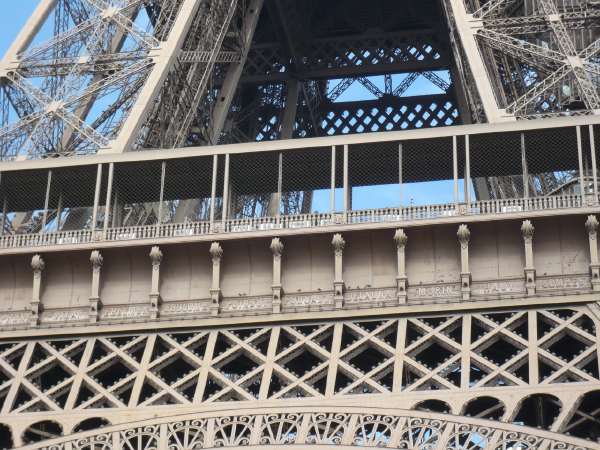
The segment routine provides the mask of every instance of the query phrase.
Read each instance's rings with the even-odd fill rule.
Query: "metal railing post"
[[[112,193],[114,174],[114,163],[110,163],[109,166],[108,179],[107,194],[106,199],[105,214],[104,218],[102,239],[104,240],[106,239],[109,225],[109,219],[111,211],[111,203]]]

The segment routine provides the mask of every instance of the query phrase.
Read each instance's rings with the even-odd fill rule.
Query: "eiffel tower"
[[[600,450],[600,261],[598,251],[600,201],[597,145],[600,138],[600,3],[596,0],[42,0],[0,63],[0,449],[55,450],[193,450],[218,447],[383,448],[413,450]]]

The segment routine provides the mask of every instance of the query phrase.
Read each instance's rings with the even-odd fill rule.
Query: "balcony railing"
[[[514,199],[489,200],[472,202],[467,204],[446,204],[375,209],[330,213],[320,213],[243,219],[209,222],[191,222],[110,228],[105,232],[101,230],[83,230],[46,233],[6,235],[0,237],[0,249],[84,244],[98,242],[138,241],[165,238],[182,239],[198,236],[206,236],[219,233],[228,233],[266,232],[278,230],[287,230],[316,229],[334,226],[345,226],[386,223],[399,225],[408,222],[449,218],[460,216],[466,220],[473,216],[507,216],[513,214],[548,211],[572,210],[599,204],[598,199],[589,198],[585,199],[580,195],[569,195]]]

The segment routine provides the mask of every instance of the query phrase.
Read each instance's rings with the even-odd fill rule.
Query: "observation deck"
[[[599,204],[596,145],[600,127],[593,115],[537,121],[383,133],[170,150],[162,150],[0,163],[0,194],[3,207],[1,221],[0,254],[135,245],[147,242],[161,243],[336,232],[353,229],[403,227],[440,223],[470,222],[596,212]]]
[[[43,333],[103,325],[166,323],[184,325],[192,317],[208,325],[239,322],[258,315],[265,321],[329,316],[342,318],[347,310],[373,314],[385,307],[387,312],[441,311],[450,306],[476,308],[559,302],[590,302],[598,286],[598,270],[589,222],[599,210],[596,147],[600,126],[592,116],[545,120],[225,146],[151,151],[0,163],[0,193],[3,206],[0,263],[6,275],[0,287],[0,326],[6,330],[26,330]],[[523,246],[522,226],[528,222],[536,231],[535,245]],[[466,241],[461,243],[456,230],[466,230]],[[469,267],[469,241],[471,258],[484,266]],[[408,237],[409,244],[398,241],[398,233]]]

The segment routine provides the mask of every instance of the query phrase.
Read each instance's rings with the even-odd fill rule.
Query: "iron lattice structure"
[[[0,449],[57,450],[197,450],[202,448],[289,445],[377,447],[417,450],[599,450],[600,446],[600,266],[598,239],[600,194],[596,142],[600,141],[600,2],[587,0],[408,0],[256,0],[42,0],[0,65]]]
[[[340,2],[252,0],[44,0],[6,55],[0,72],[2,112],[0,138],[3,159],[26,158],[198,145],[444,126],[465,122],[494,122],[555,114],[593,114],[600,104],[598,89],[598,8],[595,2],[512,1],[464,2],[459,0],[412,2],[403,10],[385,0]],[[359,86],[371,96],[367,101],[339,101],[341,95],[352,86]],[[429,95],[407,95],[415,84],[429,83]],[[375,76],[383,77],[383,84],[372,81]]]

